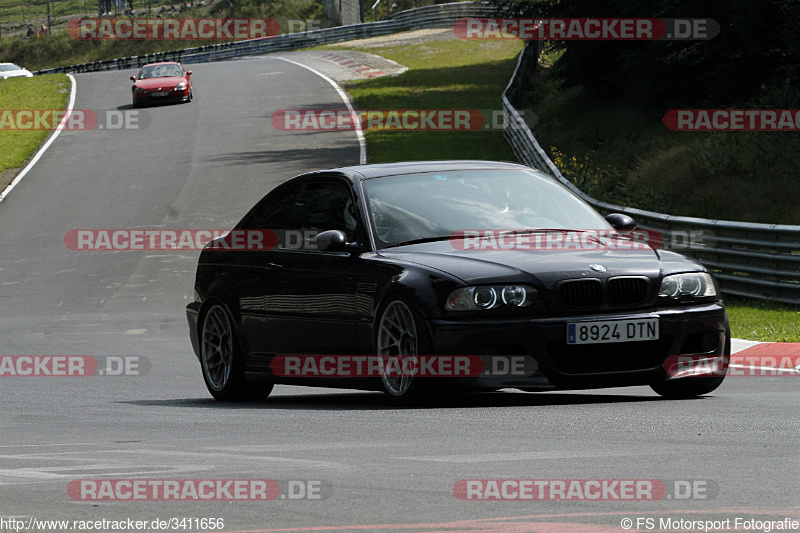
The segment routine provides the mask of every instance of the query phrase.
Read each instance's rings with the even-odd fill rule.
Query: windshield
[[[5,65],[0,65],[0,71],[4,72],[20,70],[24,70],[22,68],[15,64],[3,64]]]
[[[496,169],[417,174],[370,179],[364,182],[367,203],[378,249],[413,241],[447,239],[460,230],[514,230],[525,231],[539,229],[612,229],[603,217],[567,190],[549,179],[528,171],[511,169]]]
[[[167,77],[179,77],[183,75],[183,73],[178,65],[157,65],[153,66],[148,66],[141,69],[138,79],[143,79]]]

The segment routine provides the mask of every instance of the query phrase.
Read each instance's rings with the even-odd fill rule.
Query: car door
[[[265,310],[265,300],[275,292],[278,279],[274,274],[280,267],[279,261],[280,249],[290,210],[294,205],[299,186],[293,184],[286,184],[277,188],[254,207],[242,220],[234,230],[244,242],[248,242],[248,233],[257,231],[265,247],[248,247],[244,250],[234,250],[226,252],[233,257],[231,263],[237,266],[230,270],[229,283],[234,286],[245,337],[248,365],[252,369],[268,365],[275,352],[275,346],[280,343],[281,330],[269,322]],[[270,238],[273,233],[274,239]]]
[[[336,229],[345,232],[349,242],[353,242],[361,233],[355,210],[350,182],[343,178],[327,177],[314,178],[305,181],[290,215],[289,228],[286,233],[286,245],[279,255],[280,268],[268,274],[277,280],[275,293],[267,297],[265,304],[267,320],[281,330],[283,342],[279,348],[279,354],[348,354],[357,349],[356,326],[355,279],[359,263],[359,257],[346,252],[317,251],[313,239],[319,232]]]

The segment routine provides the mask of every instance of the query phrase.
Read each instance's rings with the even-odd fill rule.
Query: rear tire
[[[218,304],[213,304],[203,316],[200,339],[201,365],[204,380],[209,391],[214,398],[221,401],[265,399],[271,392],[274,385],[249,384],[245,381],[244,370],[244,361],[235,334],[231,319],[225,308]]]

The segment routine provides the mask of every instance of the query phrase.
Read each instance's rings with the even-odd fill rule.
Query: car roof
[[[427,172],[439,172],[490,169],[509,169],[536,170],[521,164],[506,162],[474,160],[436,160],[432,161],[417,161],[361,165],[357,165],[313,172],[298,176],[298,178],[312,177],[318,175],[340,174],[345,176],[355,183],[363,180],[380,177]]]

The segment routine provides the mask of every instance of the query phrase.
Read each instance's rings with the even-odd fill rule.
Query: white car
[[[11,77],[33,77],[32,73],[26,69],[12,63],[0,63],[0,75],[4,79]]]

